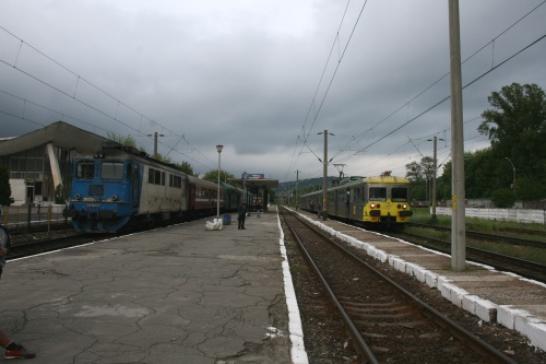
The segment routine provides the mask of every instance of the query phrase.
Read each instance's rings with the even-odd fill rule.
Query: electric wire
[[[0,59],[0,62],[17,70],[22,73],[68,97],[70,97],[85,106],[111,119],[140,134],[146,134],[141,131],[120,120],[116,117],[112,117],[106,113],[90,104],[83,101],[76,97],[77,89],[80,81],[82,81],[109,98],[115,101],[118,106],[122,106],[139,116],[146,119],[151,123],[158,125],[172,134],[179,137],[195,150],[199,152],[202,156],[210,162],[209,158],[189,142],[185,135],[180,135],[171,129],[142,113],[111,94],[105,90],[50,56],[46,53],[9,30],[0,24],[0,30],[21,42],[14,62],[10,64],[8,60]],[[29,48],[67,72],[76,77],[76,85],[72,95],[42,80],[17,66],[20,51],[23,45]],[[199,164],[207,165],[202,163]]]
[[[368,133],[406,107],[418,98],[431,89],[450,75],[450,72],[446,72],[441,76],[411,98],[388,114],[388,115],[373,123],[372,126],[352,137],[352,140],[346,143],[341,149],[333,158],[335,158],[350,148],[351,143],[355,143]],[[462,61],[463,64],[470,60],[486,48],[497,40],[533,13],[546,3],[546,0],[544,0],[526,13],[513,22],[506,28],[486,43],[480,47]],[[492,67],[494,66],[493,62],[491,66]]]

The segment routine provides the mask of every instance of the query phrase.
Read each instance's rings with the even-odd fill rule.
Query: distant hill
[[[322,177],[318,177],[316,178],[312,178],[300,180],[298,186],[299,191],[303,193],[312,191],[317,190],[322,188]],[[296,185],[296,181],[289,181],[287,182],[281,182],[276,190],[277,193],[281,193],[290,191],[294,190]],[[328,177],[328,185],[330,186],[332,185],[332,181],[337,180],[337,177]]]

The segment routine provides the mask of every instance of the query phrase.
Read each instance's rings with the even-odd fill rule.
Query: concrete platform
[[[34,363],[291,363],[291,346],[288,330],[288,316],[283,283],[283,260],[279,246],[279,228],[275,212],[247,218],[247,230],[237,230],[237,224],[225,226],[223,231],[205,231],[205,221],[201,220],[91,244],[86,246],[8,262],[1,281],[0,326],[14,338],[38,353]]]
[[[468,262],[466,272],[453,272],[450,268],[451,264],[449,256],[394,238],[348,225],[334,220],[318,221],[315,215],[299,211],[301,215],[320,228],[354,246],[364,250],[372,257],[390,265],[396,269],[409,275],[433,288],[437,288],[446,299],[488,322],[497,322],[526,336],[532,345],[546,351],[546,284],[533,281],[508,272],[500,272],[482,264]]]

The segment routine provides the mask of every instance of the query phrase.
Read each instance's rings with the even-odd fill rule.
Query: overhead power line
[[[4,59],[0,59],[0,63],[13,68],[38,82],[72,99],[98,113],[128,128],[141,135],[145,135],[146,133],[118,119],[117,116],[113,116],[77,97],[77,91],[80,82],[84,82],[91,87],[117,103],[118,107],[122,106],[142,119],[146,119],[149,123],[156,124],[160,126],[165,130],[185,141],[185,143],[203,156],[209,162],[211,162],[209,158],[198,150],[199,149],[192,145],[185,135],[181,135],[161,123],[142,113],[84,77],[79,74],[38,48],[12,32],[0,24],[0,29],[20,42],[16,57],[14,61],[10,62]],[[76,78],[76,83],[72,93],[62,90],[48,82],[43,80],[31,73],[17,66],[20,51],[23,46],[26,46]],[[207,165],[203,163],[199,162],[200,164]]]
[[[363,152],[375,145],[389,136],[395,133],[401,129],[437,107],[446,101],[450,99],[450,95],[443,98],[420,113],[401,124],[373,142],[369,144],[355,152],[355,155]],[[542,35],[499,63],[492,67],[475,78],[464,85],[462,88],[465,89],[470,86],[477,82],[488,74],[502,66],[528,49],[537,44],[546,38],[546,34]]]
[[[394,110],[384,117],[376,121],[369,127],[355,136],[352,136],[352,139],[346,143],[334,157],[335,158],[341,154],[349,150],[351,144],[355,144],[367,134],[385,121],[389,119],[435,86],[447,77],[451,73],[447,72],[441,76]],[[483,50],[489,46],[494,45],[497,40],[533,13],[545,4],[546,4],[546,0],[544,0],[513,22],[489,41],[484,44],[463,60],[462,65],[473,58]],[[494,57],[491,66],[492,68],[494,65]]]

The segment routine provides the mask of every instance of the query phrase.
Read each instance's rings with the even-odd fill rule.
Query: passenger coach
[[[344,181],[340,185],[328,188],[328,215],[342,219],[361,222],[369,226],[382,226],[387,228],[400,226],[407,222],[412,214],[408,193],[409,182],[406,178],[387,175],[373,177],[352,177]],[[320,212],[322,208],[322,190],[300,196],[299,206],[311,212]]]

